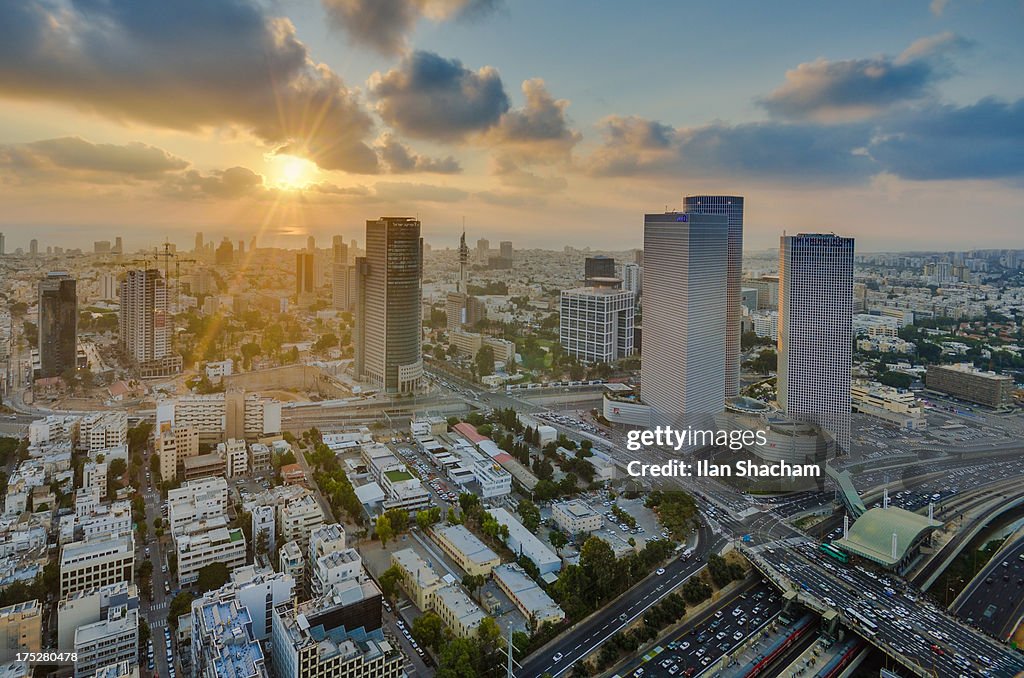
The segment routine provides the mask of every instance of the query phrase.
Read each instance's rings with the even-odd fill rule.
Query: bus
[[[849,557],[842,551],[830,544],[826,543],[822,543],[819,550],[834,559],[844,564],[849,562]]]
[[[862,631],[869,635],[874,635],[877,631],[878,628],[876,624],[865,616],[852,607],[847,607],[846,612],[851,618],[857,622]]]

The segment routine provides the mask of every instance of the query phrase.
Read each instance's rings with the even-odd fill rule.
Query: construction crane
[[[196,263],[198,260],[191,258],[184,258],[179,255],[168,240],[166,238],[162,248],[154,248],[153,255],[153,260],[156,261],[162,259],[164,264],[164,275],[165,285],[170,284],[170,264],[173,259],[175,266],[174,305],[175,312],[180,312],[180,267],[181,263]]]

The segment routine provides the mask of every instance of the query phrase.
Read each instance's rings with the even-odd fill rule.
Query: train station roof
[[[884,566],[890,567],[900,562],[911,548],[927,533],[940,527],[942,523],[930,519],[925,516],[896,507],[888,508],[872,508],[859,517],[851,527],[846,538],[835,540],[836,546]],[[894,555],[892,542],[894,533],[896,537],[896,551]]]

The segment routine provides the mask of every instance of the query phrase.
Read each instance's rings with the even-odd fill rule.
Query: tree
[[[152,561],[148,559],[142,561],[139,565],[138,574],[139,578],[143,579],[147,579],[152,575],[153,567]]]
[[[117,479],[121,478],[127,470],[127,465],[124,459],[116,458],[112,459],[108,467],[108,472],[111,477]]]
[[[208,591],[217,589],[224,585],[229,579],[229,572],[225,563],[221,562],[215,562],[202,567],[199,571],[197,583],[197,588],[201,591]]]
[[[548,537],[551,544],[557,551],[568,543],[568,537],[560,531],[556,530],[550,530]]]
[[[140,452],[146,448],[153,426],[152,422],[144,421],[136,426],[129,428],[127,433],[129,448],[130,452],[135,453]]]
[[[387,514],[384,514],[377,517],[374,528],[377,536],[380,539],[382,547],[386,548],[387,541],[395,535],[389,518]]]
[[[463,576],[462,581],[463,586],[470,591],[473,596],[477,595],[480,588],[485,585],[487,580],[485,576],[481,575],[475,575],[467,574]]]
[[[255,554],[260,555],[266,555],[269,548],[269,532],[267,528],[261,528],[258,532],[255,539],[254,550]]]
[[[480,377],[488,376],[494,373],[495,367],[494,351],[492,347],[488,345],[483,345],[476,354],[475,361],[477,372]]]
[[[522,499],[518,505],[517,510],[522,519],[522,523],[531,533],[536,532],[540,525],[541,521],[541,516],[539,508],[531,501],[527,499]]]
[[[139,618],[139,645],[145,647],[151,636],[151,630],[146,620],[140,615]]]
[[[412,623],[411,632],[414,639],[420,644],[435,651],[440,651],[448,637],[447,628],[443,621],[436,613],[431,611],[416,618]]]
[[[169,611],[167,617],[168,626],[176,630],[177,626],[178,617],[191,612],[191,604],[194,599],[194,595],[188,591],[182,591],[173,598],[169,606]]]
[[[382,592],[386,598],[393,600],[397,595],[399,589],[399,585],[402,580],[402,571],[396,566],[391,566],[380,575],[379,582]]]

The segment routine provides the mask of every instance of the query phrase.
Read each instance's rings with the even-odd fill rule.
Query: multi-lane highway
[[[1014,542],[1006,545],[968,585],[964,592],[956,600],[950,609],[961,618],[1002,640],[1008,639],[1024,616],[1024,535],[1020,535]]]

